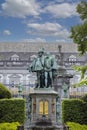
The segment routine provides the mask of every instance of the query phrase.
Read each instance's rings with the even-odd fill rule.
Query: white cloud
[[[71,17],[75,15],[77,15],[76,10],[76,4],[64,3],[60,3],[62,4],[51,4],[47,6],[44,10],[44,12],[46,12],[47,14],[47,12],[51,13],[54,17],[59,18],[64,18]]]
[[[4,30],[3,33],[5,35],[11,35],[11,34],[10,30]]]
[[[66,40],[64,39],[57,39],[56,42],[59,42],[66,43]]]
[[[46,42],[46,40],[42,38],[38,38],[40,37],[33,39],[25,39],[22,41],[27,42]]]
[[[34,0],[5,0],[5,2],[1,5],[2,7],[2,12],[6,15],[14,17],[26,18],[25,17],[30,15],[33,16],[38,16],[40,12],[40,5]]]
[[[77,15],[76,10],[76,4],[70,3],[63,3],[57,4],[53,2],[53,3],[48,2],[51,3],[42,9],[41,8],[41,2],[42,1],[38,2],[35,0],[5,0],[5,2],[1,4],[2,9],[2,13],[8,16],[16,17],[25,18],[27,16],[32,16],[37,17],[41,14],[40,13],[44,12],[42,13],[49,13],[53,15],[54,17],[59,18],[63,18],[70,17],[74,15]],[[61,0],[62,2],[64,1],[62,0]]]
[[[56,23],[53,23],[47,22],[42,24],[36,23],[29,23],[28,25],[29,29],[30,30],[26,32],[33,35],[47,36],[58,37],[60,37],[65,38],[69,36],[69,33],[67,29],[63,28],[60,24]]]

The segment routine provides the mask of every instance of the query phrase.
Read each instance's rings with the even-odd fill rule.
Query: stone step
[[[34,130],[69,130],[69,128],[68,127],[58,126],[56,127],[55,125],[55,128],[51,127],[53,128],[49,127],[51,128],[47,127],[38,127],[34,128]],[[33,128],[31,128],[27,126],[26,127],[25,125],[24,130],[33,130]]]

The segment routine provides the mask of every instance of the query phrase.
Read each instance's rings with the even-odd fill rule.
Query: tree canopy
[[[82,23],[77,25],[73,27],[71,27],[71,34],[70,38],[72,38],[74,43],[78,45],[78,50],[80,53],[82,55],[87,52],[87,2],[85,1],[81,1],[77,6],[77,13],[79,14],[82,21]],[[79,83],[78,83],[73,86],[75,86],[79,87],[77,86],[87,85],[87,76],[84,76],[87,70],[87,65],[83,65],[85,66],[76,66],[73,68],[77,71],[81,72],[81,77]]]
[[[71,27],[71,36],[70,37],[74,40],[72,41],[78,45],[78,50],[80,53],[80,54],[84,55],[82,54],[86,53],[87,49],[87,2],[84,1],[80,2],[77,6],[77,14],[78,12],[82,21],[82,24],[79,24],[73,27]]]

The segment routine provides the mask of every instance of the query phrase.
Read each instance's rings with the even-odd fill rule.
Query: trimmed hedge
[[[17,127],[21,125],[17,122],[12,122],[14,123],[0,123],[0,130],[17,130]]]
[[[81,99],[82,100],[85,102],[87,102],[87,94],[86,94],[82,96]]]
[[[11,93],[4,85],[0,83],[0,99],[7,98],[11,98]]]
[[[22,124],[24,123],[25,117],[25,100],[23,99],[1,99],[0,102],[0,123],[7,122],[18,122]]]
[[[64,100],[62,103],[62,113],[63,123],[70,122],[68,121],[73,122],[74,122],[82,124],[87,124],[87,103],[79,99],[66,99],[68,100]]]
[[[87,125],[81,125],[77,123],[71,122],[67,122],[67,126],[69,127],[69,130],[87,130]]]

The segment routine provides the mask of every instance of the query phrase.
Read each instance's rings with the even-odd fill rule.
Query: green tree
[[[84,54],[87,50],[87,2],[83,2],[82,0],[82,2],[78,4],[77,8],[77,12],[78,12],[82,21],[82,24],[80,24],[71,28],[71,36],[69,36],[73,39],[74,43],[76,43],[78,46],[78,52],[79,50],[80,54]]]
[[[87,52],[87,2],[85,1],[81,1],[77,6],[77,14],[78,12],[82,21],[82,23],[73,27],[71,27],[71,34],[70,38],[72,38],[74,43],[77,44],[78,50],[80,53],[82,55]],[[73,68],[77,71],[80,71],[81,73],[81,77],[80,82],[75,85],[76,86],[87,85],[87,77],[84,77],[85,74],[87,70],[87,65],[83,65],[85,66],[76,66]]]

